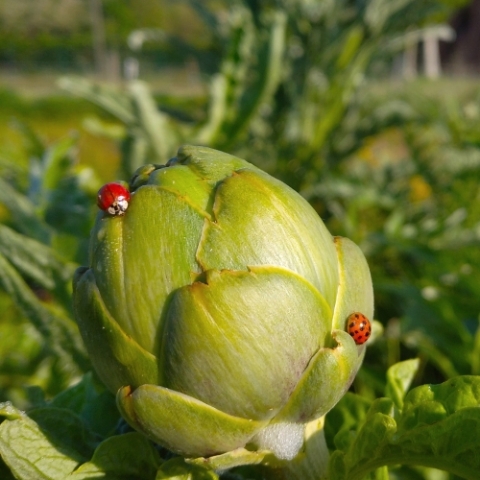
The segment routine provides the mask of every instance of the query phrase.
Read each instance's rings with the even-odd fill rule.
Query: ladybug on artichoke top
[[[367,317],[361,313],[357,312],[350,314],[347,320],[347,328],[348,332],[352,337],[357,345],[362,345],[367,341],[371,334],[371,324]]]
[[[130,193],[126,187],[119,183],[109,183],[100,188],[97,195],[97,205],[102,210],[113,216],[119,216],[124,215],[128,207],[130,199]]]

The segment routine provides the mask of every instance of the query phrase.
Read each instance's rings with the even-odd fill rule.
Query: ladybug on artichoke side
[[[347,323],[347,330],[354,340],[357,345],[362,345],[368,340],[371,335],[372,328],[371,323],[367,317],[363,314],[359,312],[355,312],[348,316]]]
[[[131,196],[129,190],[123,185],[119,183],[108,183],[101,187],[97,195],[97,204],[100,209],[112,216],[120,216],[124,215],[128,207]]]

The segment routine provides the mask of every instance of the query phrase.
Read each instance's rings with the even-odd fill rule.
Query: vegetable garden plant
[[[418,367],[417,359],[397,363],[388,370],[385,397],[372,400],[347,391],[360,367],[366,349],[380,328],[373,322],[373,337],[361,337],[359,327],[369,333],[373,310],[372,284],[367,263],[359,248],[346,238],[332,237],[312,207],[289,187],[240,158],[203,147],[184,146],[166,165],[145,165],[136,171],[129,184],[110,184],[100,189],[97,202],[100,208],[90,239],[89,267],[80,267],[74,275],[74,313],[96,375],[87,374],[78,383],[25,413],[8,402],[1,404],[0,447],[5,478],[32,479],[142,479],[249,478],[336,479],[389,478],[388,467],[407,465],[439,468],[466,479],[479,478],[480,376],[459,376],[439,385],[422,385],[406,393]]]
[[[29,166],[1,163],[0,274],[2,321],[0,372],[1,388],[0,479],[221,479],[448,480],[480,478],[480,338],[476,276],[480,238],[478,195],[480,163],[476,110],[429,101],[416,95],[373,95],[358,82],[377,61],[396,49],[412,31],[441,16],[446,4],[437,1],[383,0],[360,2],[323,2],[321,11],[311,1],[235,1],[228,12],[229,37],[219,73],[212,78],[208,110],[200,121],[159,110],[145,83],[133,82],[123,91],[77,79],[62,79],[61,86],[101,106],[118,121],[122,155],[118,182],[103,186],[91,169],[76,166],[74,135],[47,146],[26,125],[21,126],[30,159]],[[366,137],[392,133],[392,126],[409,153],[397,163],[372,154]],[[199,2],[192,2],[214,32],[226,32],[218,20]],[[101,122],[89,119],[89,129],[108,132]],[[371,272],[376,292],[374,320]]]

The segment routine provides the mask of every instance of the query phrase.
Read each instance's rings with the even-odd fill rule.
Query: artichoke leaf
[[[98,288],[108,310],[125,332],[139,343],[145,350],[153,352],[161,332],[161,317],[169,295],[175,289],[191,283],[191,277],[200,272],[195,256],[204,221],[204,217],[181,197],[158,186],[148,185],[139,188],[132,197],[127,215],[120,217],[99,216],[92,234],[94,246],[91,262]]]
[[[244,169],[227,178],[217,186],[213,208],[214,221],[206,221],[201,243],[198,250],[197,257],[204,270],[225,268],[233,270],[246,270],[247,266],[260,265],[276,265],[292,270],[312,283],[326,299],[329,305],[333,307],[337,293],[338,279],[337,259],[333,238],[313,208],[300,195],[269,175]]]
[[[125,334],[107,310],[96,285],[92,270],[80,268],[75,275],[74,284],[74,307],[78,324],[86,347],[98,375],[112,393],[116,393],[119,388],[126,385],[138,386],[144,383],[157,383],[159,379],[157,360],[154,356],[143,349],[132,338]]]
[[[169,191],[184,199],[203,216],[210,218],[209,211],[211,211],[213,200],[212,188],[209,184],[197,175],[188,167],[184,165],[176,164],[166,168],[156,169],[150,176],[148,184],[160,186],[164,190]]]
[[[344,330],[346,327],[346,322],[349,315],[355,312],[360,312],[366,316],[369,320],[373,320],[373,291],[370,271],[367,262],[363,253],[357,245],[347,238],[341,237],[334,237],[334,243],[337,250],[339,277],[339,283],[337,297],[333,317],[333,324],[332,329],[337,329]],[[364,345],[358,348],[364,351]]]
[[[180,163],[187,166],[199,176],[213,187],[219,182],[232,175],[235,171],[246,168],[250,170],[260,172],[260,170],[252,164],[244,160],[229,154],[206,147],[185,145],[178,149],[177,158]]]
[[[173,296],[165,323],[165,341],[161,350],[163,357],[161,362],[165,367],[165,386],[192,396],[230,414],[253,419],[267,419],[273,417],[288,399],[310,360],[330,334],[331,311],[325,300],[311,284],[295,273],[280,267],[260,266],[250,267],[249,271],[212,270],[207,272],[206,283],[198,282],[177,291]]]
[[[255,433],[265,426],[265,422],[250,420],[229,415],[187,395],[155,385],[144,385],[133,391],[130,387],[121,388],[117,395],[117,403],[121,413],[131,426],[144,434],[149,438],[171,450],[189,457],[206,457],[221,452],[230,451],[245,445]]]
[[[287,404],[274,420],[278,422],[294,422],[307,423],[326,414],[330,409],[334,407],[347,391],[360,367],[363,356],[359,356],[355,343],[348,333],[342,330],[334,330],[331,335],[337,344],[334,348],[321,348],[313,358]]]

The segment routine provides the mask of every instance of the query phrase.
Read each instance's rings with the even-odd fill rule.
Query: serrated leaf
[[[255,48],[259,53],[256,59],[255,74],[251,76],[257,80],[251,86],[246,82],[241,82],[242,92],[242,97],[235,109],[233,117],[224,127],[222,142],[220,146],[224,149],[231,145],[250,125],[253,119],[257,114],[261,106],[269,102],[282,77],[282,62],[285,52],[285,42],[287,19],[284,11],[278,10],[272,14],[268,33],[268,37],[265,41],[258,35],[254,40],[256,44]],[[247,75],[253,69],[251,64]]]
[[[102,480],[154,480],[157,470],[161,463],[161,459],[158,452],[153,445],[142,435],[135,432],[114,436],[107,439],[99,445],[90,461],[83,464],[72,474],[68,478],[72,480],[85,480],[89,479]]]
[[[18,233],[4,225],[0,224],[0,252],[25,276],[36,282],[39,285],[47,289],[53,289],[59,279],[65,281],[72,276],[75,266],[66,264],[59,260],[52,249],[32,238]]]
[[[16,478],[20,480],[64,480],[80,464],[91,456],[96,437],[86,429],[80,418],[68,410],[55,408],[43,408],[32,411],[29,416],[10,407],[10,413],[0,426],[0,454]]]
[[[10,213],[13,224],[19,231],[43,243],[48,244],[51,236],[51,231],[47,225],[37,216],[36,207],[26,196],[18,192],[4,180],[0,177],[0,203],[3,204]]]
[[[385,393],[388,397],[392,399],[397,408],[401,409],[403,405],[403,399],[410,386],[417,371],[420,363],[419,359],[412,359],[399,362],[390,367],[387,372],[387,383]]]
[[[335,445],[334,440],[337,434],[342,431],[350,432],[350,430],[354,430],[357,426],[363,424],[370,406],[371,402],[359,395],[347,392],[334,408],[327,414],[324,426],[327,443],[331,449]]]
[[[51,349],[68,364],[72,364],[72,360],[83,372],[89,370],[89,362],[85,355],[78,331],[73,321],[56,310],[39,301],[32,291],[18,273],[1,253],[0,256],[0,287],[6,291],[15,303],[28,318],[44,338]]]
[[[343,450],[338,450],[331,456],[330,467],[331,480],[359,480],[369,473],[382,466],[403,465],[418,465],[445,470],[467,480],[477,480],[480,469],[480,394],[480,377],[472,376],[457,377],[439,385],[423,385],[412,390],[405,398],[403,412],[398,416],[397,423],[387,409],[388,403],[387,399],[380,399],[373,403],[365,422],[355,436],[353,441]]]
[[[137,120],[150,145],[153,156],[154,163],[166,163],[170,155],[173,155],[175,151],[176,136],[174,131],[170,126],[168,116],[159,111],[153,98],[146,84],[140,81],[133,81],[129,86],[129,93],[132,99]]]

